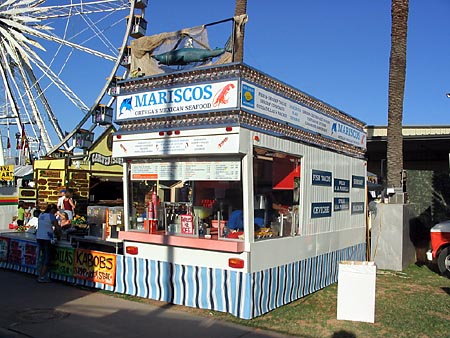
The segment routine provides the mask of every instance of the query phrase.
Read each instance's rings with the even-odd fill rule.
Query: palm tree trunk
[[[234,46],[234,57],[233,61],[236,62],[242,62],[243,60],[244,48],[244,34],[245,26],[243,26],[242,29],[242,34],[236,38]],[[235,16],[246,14],[247,6],[247,0],[236,0],[235,7]]]
[[[392,20],[391,37],[391,47],[389,71],[388,115],[387,140],[387,187],[402,188],[403,153],[403,146],[402,123],[404,95],[406,72],[406,53],[408,10],[408,0],[392,0],[391,9]]]

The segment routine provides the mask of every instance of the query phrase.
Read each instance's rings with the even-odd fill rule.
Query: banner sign
[[[350,204],[350,199],[348,198],[334,198],[334,211],[340,211],[349,210]]]
[[[332,206],[330,202],[324,202],[320,203],[312,203],[311,206],[311,218],[331,217],[331,214]]]
[[[89,154],[89,159],[92,165],[93,164],[97,163],[106,166],[118,165],[122,165],[124,159],[120,158],[115,158],[110,155],[108,156],[102,154],[97,152],[93,152]]]
[[[14,264],[26,267],[37,268],[38,258],[38,243],[33,242],[11,239],[9,245],[8,263]]]
[[[365,211],[365,203],[363,202],[353,202],[351,205],[351,214],[363,214]]]
[[[131,95],[118,96],[116,100],[117,103],[115,121],[121,121],[131,119],[145,119],[151,117],[166,115],[183,115],[198,112],[209,112],[213,110],[236,109],[238,104],[238,80],[228,81],[190,85],[192,86],[175,87],[139,93]]]
[[[0,181],[10,181],[14,180],[14,165],[1,165],[0,168]]]
[[[54,252],[52,256],[51,264],[49,270],[60,275],[70,276],[70,277],[74,275],[73,271],[74,263],[74,253],[75,249],[68,247],[60,247],[58,246],[54,248]]]
[[[312,185],[327,186],[331,186],[332,184],[332,174],[331,172],[316,170],[312,169]]]
[[[293,101],[292,100],[269,91],[244,81],[242,83],[242,90],[241,107],[272,119],[278,120],[282,122],[323,136],[350,144],[360,148],[366,149],[366,134],[362,129],[358,129],[338,120]]]
[[[335,178],[334,181],[334,192],[338,192],[347,193],[350,191],[350,181],[348,180]]]
[[[97,251],[95,251],[80,249],[75,249],[73,272],[73,277],[114,286],[115,282],[116,264],[116,255]]]
[[[0,237],[0,262],[6,262],[8,258],[8,254],[9,240],[8,238]]]
[[[218,135],[205,135],[165,138],[147,138],[126,140],[123,136],[121,140],[114,140],[113,149],[113,157],[131,157],[161,155],[216,154],[237,154],[239,151],[239,134],[222,134]]]
[[[358,176],[352,175],[352,187],[355,188],[359,188],[364,189],[365,187],[365,177],[363,176]]]

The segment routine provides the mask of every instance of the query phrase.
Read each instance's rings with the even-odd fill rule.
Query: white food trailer
[[[339,262],[345,260],[365,260],[366,244],[366,138],[364,123],[323,102],[246,65],[236,63],[162,75],[124,80],[116,84],[117,104],[115,121],[120,127],[113,137],[113,157],[123,158],[125,231],[118,233],[124,244],[124,257],[117,263],[116,280],[114,291],[188,306],[227,312],[245,319],[256,317],[336,282]]]

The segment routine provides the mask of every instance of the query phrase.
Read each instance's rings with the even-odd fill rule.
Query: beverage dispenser
[[[110,234],[111,238],[118,238],[118,232],[122,229],[124,225],[123,220],[123,216],[124,210],[123,212],[124,207],[109,207],[108,210],[108,225],[110,228]]]
[[[107,215],[107,211],[108,207],[104,206],[87,206],[87,222],[89,226],[89,236],[97,237],[105,239],[106,235],[105,233],[106,231],[107,221],[106,217]]]

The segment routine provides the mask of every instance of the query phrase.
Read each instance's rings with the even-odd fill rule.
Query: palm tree
[[[234,50],[235,50],[234,55],[234,60],[232,61],[238,62],[242,62],[243,60],[244,44],[244,25],[242,28],[242,35],[236,38]],[[247,0],[236,0],[235,7],[235,16],[246,14],[247,6]]]
[[[403,169],[403,146],[402,123],[405,80],[406,74],[407,24],[409,8],[408,0],[392,0],[391,7],[392,24],[391,31],[391,46],[389,72],[388,114],[387,141],[387,187],[402,188],[402,183],[401,173]]]

